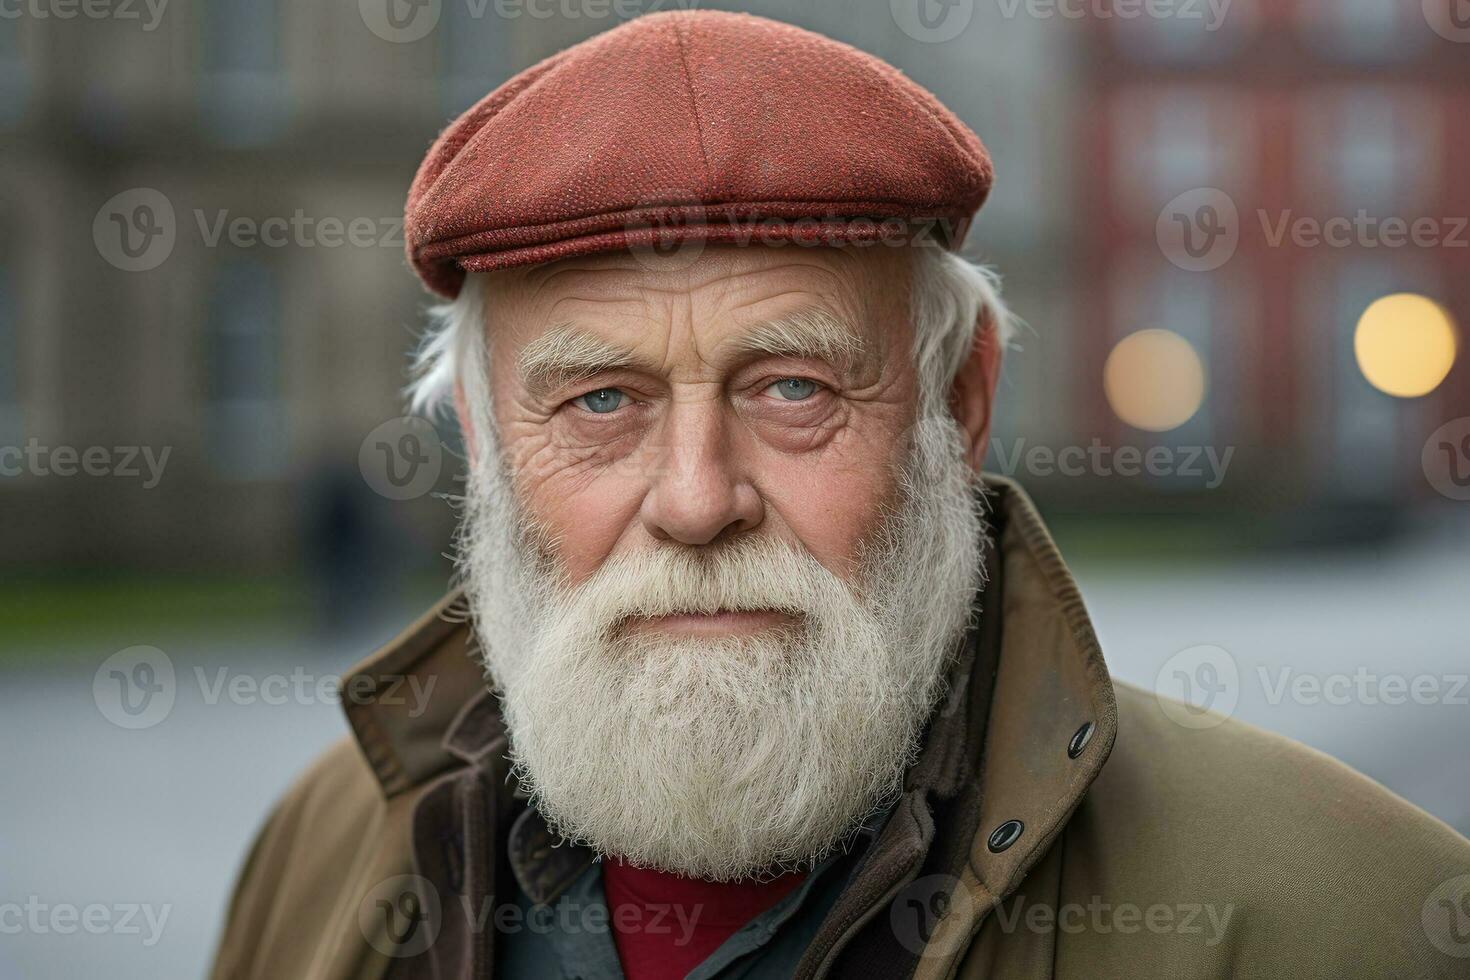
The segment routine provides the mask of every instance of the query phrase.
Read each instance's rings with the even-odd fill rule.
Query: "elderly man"
[[[927,93],[881,62],[832,41],[767,20],[717,13],[674,13],[641,18],[529,69],[474,106],[437,140],[407,202],[410,262],[448,300],[420,356],[416,406],[453,405],[471,456],[459,551],[462,587],[346,681],[378,693],[346,708],[355,735],[322,758],[276,809],[244,867],[215,969],[219,977],[1301,977],[1466,977],[1470,842],[1362,777],[1315,753],[1236,723],[1181,728],[1152,697],[1110,681],[1076,588],[1031,505],[1014,484],[978,478],[1009,319],[990,275],[954,254],[993,176],[980,141]],[[433,692],[427,707],[393,696],[407,676]]]

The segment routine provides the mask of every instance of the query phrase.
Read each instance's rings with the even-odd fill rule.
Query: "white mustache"
[[[609,558],[591,578],[570,590],[565,603],[566,613],[609,629],[629,620],[686,614],[774,611],[804,618],[840,599],[853,600],[844,582],[805,550],[770,535],[737,539],[712,551],[665,545]]]

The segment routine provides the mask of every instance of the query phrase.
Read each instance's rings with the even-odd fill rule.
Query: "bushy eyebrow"
[[[861,336],[832,314],[819,308],[808,308],[795,311],[757,326],[735,338],[728,344],[733,352],[826,361],[838,367],[845,367],[864,353],[865,345]]]
[[[638,361],[632,352],[570,325],[564,325],[555,328],[528,344],[517,359],[517,369],[523,383],[531,393],[543,396],[605,371],[633,366]]]
[[[560,325],[527,344],[516,360],[517,370],[527,391],[542,398],[606,371],[648,366],[633,352],[570,324]],[[759,355],[821,360],[843,369],[865,352],[864,340],[839,319],[824,310],[812,308],[796,311],[752,327],[723,345],[733,355]]]

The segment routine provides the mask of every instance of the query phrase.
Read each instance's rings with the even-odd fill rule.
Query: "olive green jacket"
[[[1470,840],[1325,755],[1236,721],[1200,728],[1176,725],[1152,693],[1111,682],[1076,586],[1030,501],[1014,484],[988,479],[996,541],[980,615],[955,660],[949,695],[937,710],[891,817],[822,925],[797,971],[798,977],[956,977],[995,980],[1277,977],[1305,980],[1470,979]],[[535,889],[554,896],[565,884],[552,841],[515,839],[510,829],[525,806],[506,770],[506,732],[471,649],[471,632],[453,595],[344,680],[346,713],[354,734],[329,750],[289,791],[256,840],[237,885],[214,969],[220,978],[489,977],[507,924],[495,912],[512,900],[507,850],[544,869]],[[433,686],[427,705],[406,695],[409,675]]]

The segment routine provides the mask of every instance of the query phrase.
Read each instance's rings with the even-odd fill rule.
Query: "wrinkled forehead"
[[[621,252],[579,258],[491,274],[486,281],[487,329],[496,349],[513,353],[556,332],[590,333],[629,347],[667,347],[692,338],[702,347],[800,317],[852,332],[852,348],[882,354],[909,337],[908,301],[911,259],[906,250],[887,247],[833,248],[704,246],[695,254],[656,255]]]

